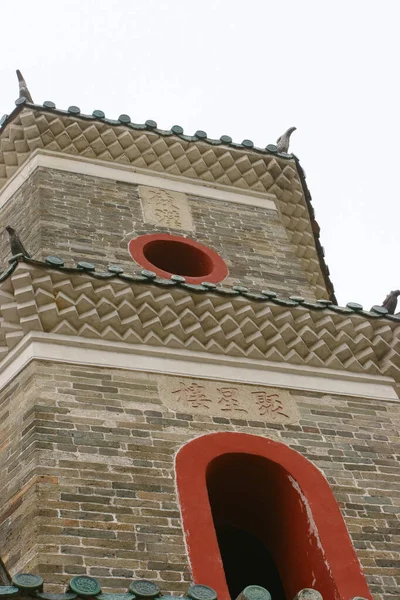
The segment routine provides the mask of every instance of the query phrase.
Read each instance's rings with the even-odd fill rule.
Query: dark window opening
[[[246,531],[230,526],[217,526],[216,533],[231,598],[235,599],[248,585],[260,585],[269,591],[273,600],[285,600],[285,595],[278,571],[270,553],[264,544],[254,535]]]
[[[249,454],[232,453],[223,455],[211,461],[207,470],[207,487],[212,514],[227,582],[233,600],[247,585],[262,585],[272,594],[273,600],[284,600],[293,596],[294,578],[297,586],[295,593],[306,586],[311,578],[302,564],[303,559],[307,561],[311,542],[308,529],[308,525],[299,497],[287,472],[278,464],[263,457]],[[299,551],[305,553],[299,561]]]
[[[184,276],[201,277],[205,277],[211,273],[214,267],[213,261],[205,252],[187,243],[183,242],[164,240],[155,240],[147,243],[143,248],[143,254],[148,261],[160,269],[169,273]]]
[[[191,239],[166,233],[156,234],[141,235],[129,241],[128,248],[133,259],[145,269],[153,271],[160,277],[168,278],[174,275],[184,276],[187,283],[200,284],[205,281],[211,283],[217,283],[223,280],[228,274],[228,268],[221,256],[214,250],[203,244]]]

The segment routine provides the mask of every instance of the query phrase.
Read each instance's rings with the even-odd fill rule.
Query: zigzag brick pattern
[[[69,274],[54,270],[41,269],[21,262],[12,276],[1,284],[0,297],[1,330],[0,345],[0,357],[5,356],[29,331],[43,332],[133,344],[144,344],[286,363],[362,373],[387,375],[400,382],[400,325],[394,322],[384,322],[379,319],[368,319],[358,314],[346,315],[334,313],[328,310],[312,311],[300,306],[290,308],[262,302],[251,302],[243,297],[227,298],[212,294],[192,294],[181,288],[165,289],[149,284],[129,284],[116,278],[111,280],[97,280],[85,274]]]

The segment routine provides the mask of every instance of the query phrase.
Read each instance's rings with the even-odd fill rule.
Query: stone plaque
[[[257,420],[278,423],[292,423],[298,420],[299,416],[297,407],[290,393],[286,390],[258,385],[253,385],[225,382],[221,382],[174,376],[159,376],[158,381],[161,400],[169,408],[175,411],[204,414],[233,418]]]
[[[163,189],[144,186],[139,186],[139,192],[141,200],[143,214],[145,222],[158,226],[162,226],[174,229],[180,229],[188,231],[193,231],[193,223],[188,200],[186,194]]]

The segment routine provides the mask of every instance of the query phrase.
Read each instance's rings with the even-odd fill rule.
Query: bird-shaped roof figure
[[[389,314],[394,314],[397,306],[397,299],[400,294],[400,290],[394,290],[389,293],[385,299],[382,304],[382,307],[386,308]]]
[[[0,556],[0,584],[3,586],[10,586],[12,581],[9,573],[3,561]]]
[[[26,250],[18,235],[13,227],[9,226],[5,228],[8,233],[10,238],[10,243],[12,255],[13,256],[20,254],[24,255],[26,257],[31,258],[31,256]]]
[[[296,130],[296,127],[290,127],[283,135],[278,138],[277,143],[277,148],[278,152],[281,152],[288,153],[289,149],[290,139],[291,134]]]
[[[26,83],[20,71],[16,70],[17,77],[19,82],[19,98],[26,98],[27,102],[33,103],[33,100]]]

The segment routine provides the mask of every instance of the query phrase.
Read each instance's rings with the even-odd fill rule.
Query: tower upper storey
[[[21,98],[15,110],[2,120],[0,135],[0,218],[4,226],[10,224],[21,231],[33,255],[39,258],[56,253],[75,262],[87,258],[100,265],[115,262],[133,266],[126,246],[131,239],[144,234],[168,233],[193,239],[215,250],[225,262],[228,270],[227,283],[270,288],[287,294],[300,294],[310,298],[335,298],[325,262],[304,173],[295,156],[281,152],[272,144],[265,149],[255,148],[250,139],[236,145],[227,135],[212,141],[202,130],[188,137],[178,125],[167,131],[159,129],[153,120],[140,125],[132,123],[128,115],[120,115],[118,120],[107,119],[102,111],[94,111],[92,115],[84,115],[73,105],[66,111],[58,110],[52,102],[45,102],[43,106],[34,105]],[[7,258],[7,239],[0,241],[0,255],[3,261]]]

